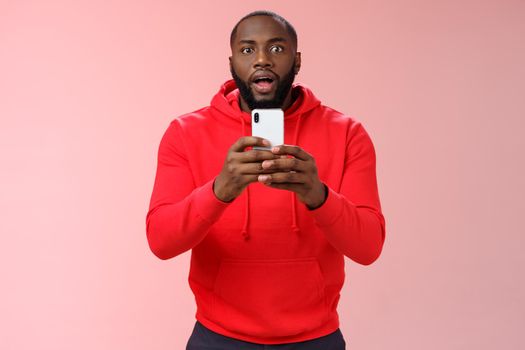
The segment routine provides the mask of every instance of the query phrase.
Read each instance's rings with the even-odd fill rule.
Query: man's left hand
[[[272,174],[262,174],[258,176],[258,181],[270,187],[288,190],[295,192],[300,200],[310,209],[314,209],[320,206],[324,201],[326,193],[325,187],[319,178],[315,160],[311,155],[298,146],[286,145],[282,145],[271,148],[272,154],[280,155],[280,159],[267,160],[263,161],[262,166],[263,170],[272,170]]]

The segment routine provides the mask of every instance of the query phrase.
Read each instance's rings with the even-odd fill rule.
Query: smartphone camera
[[[257,123],[259,122],[259,113],[255,113],[254,116],[254,122]]]

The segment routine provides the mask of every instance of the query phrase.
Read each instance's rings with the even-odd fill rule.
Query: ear
[[[301,52],[296,52],[295,57],[295,63],[294,70],[296,76],[300,70],[301,66]]]

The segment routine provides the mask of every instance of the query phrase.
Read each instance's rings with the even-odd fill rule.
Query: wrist
[[[215,178],[212,188],[214,194],[217,199],[223,202],[228,203],[232,202],[235,198],[234,196],[233,199],[230,195],[230,197],[223,193],[225,192],[221,190],[221,186],[217,184],[217,182],[218,178]]]
[[[321,190],[316,193],[322,193],[318,198],[317,200],[312,203],[305,203],[307,208],[310,210],[314,210],[322,206],[326,201],[328,194],[328,188],[325,184],[321,182],[320,184],[321,186]]]

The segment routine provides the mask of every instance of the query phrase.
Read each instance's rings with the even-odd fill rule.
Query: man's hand
[[[314,158],[304,150],[297,146],[285,145],[274,147],[271,150],[274,155],[280,156],[276,159],[263,161],[262,168],[266,170],[271,170],[271,174],[258,175],[258,181],[264,184],[274,188],[289,190],[295,192],[300,200],[311,209],[319,207],[324,202],[326,194],[326,190],[324,185],[319,178]],[[291,159],[288,155],[294,156]]]
[[[249,183],[257,181],[260,174],[269,172],[262,168],[261,163],[265,160],[274,160],[280,157],[269,151],[263,150],[254,150],[244,151],[246,147],[255,146],[270,146],[269,142],[259,137],[251,136],[246,136],[238,139],[230,148],[228,152],[221,172],[216,179],[213,186],[214,192],[217,198],[225,202],[229,202],[235,199],[244,189]]]

